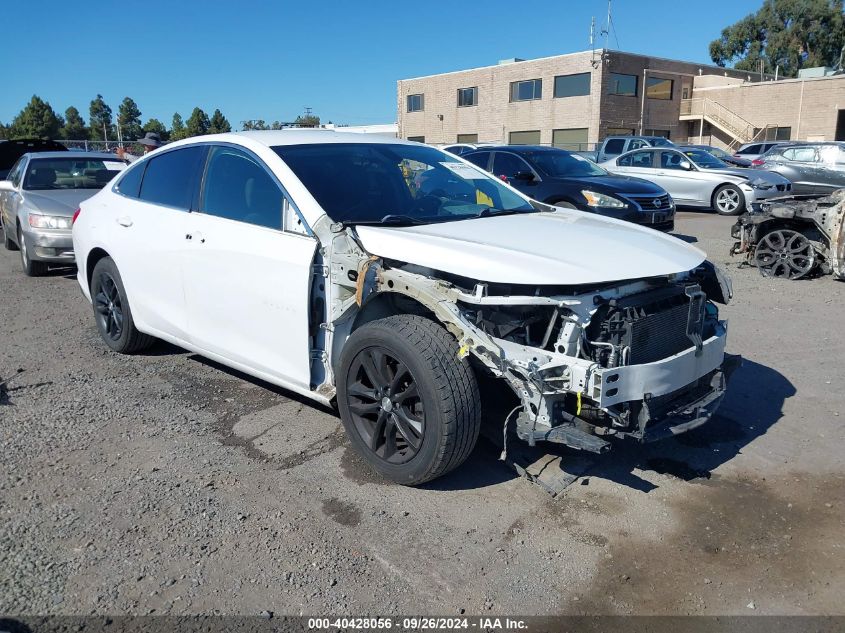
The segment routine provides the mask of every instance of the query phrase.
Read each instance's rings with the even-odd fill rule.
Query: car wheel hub
[[[419,451],[423,443],[425,428],[425,413],[416,382],[408,367],[388,350],[371,346],[360,351],[352,362],[346,381],[347,407],[356,432],[369,451],[383,461],[393,464],[401,464],[410,461]]]

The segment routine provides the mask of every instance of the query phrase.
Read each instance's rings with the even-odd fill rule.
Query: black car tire
[[[21,261],[21,266],[25,275],[32,277],[42,276],[48,272],[48,266],[45,262],[33,261],[29,255],[22,233],[19,228],[17,235]]]
[[[438,478],[462,464],[474,448],[480,429],[481,414],[479,390],[475,375],[466,358],[459,358],[456,340],[439,324],[420,316],[396,315],[367,323],[352,333],[343,350],[337,375],[337,400],[342,422],[353,446],[372,468],[388,479],[403,485],[417,485]],[[421,426],[410,430],[416,447],[408,437],[409,420]]]
[[[9,237],[8,228],[4,226],[4,245],[5,249],[9,251],[13,251],[18,250],[17,246],[13,240]]]
[[[126,354],[136,353],[148,347],[155,341],[155,337],[139,332],[135,326],[128,300],[117,266],[109,256],[98,261],[93,270],[90,289],[96,325],[101,337],[108,347],[116,352]]]
[[[742,214],[745,210],[746,203],[744,194],[738,186],[731,184],[726,184],[719,187],[714,191],[712,201],[711,199],[712,207],[718,214],[726,216],[734,216]]]

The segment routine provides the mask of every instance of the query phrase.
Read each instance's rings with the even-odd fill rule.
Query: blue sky
[[[391,122],[396,119],[396,79],[489,65],[508,57],[535,58],[589,49],[590,16],[604,25],[607,0],[418,0],[414,2],[373,0],[308,2],[240,0],[105,2],[95,5],[55,0],[7,3],[2,10],[6,27],[0,40],[1,78],[0,121],[8,123],[34,93],[40,95],[60,113],[74,104],[87,120],[90,100],[100,92],[116,114],[118,104],[127,94],[137,101],[144,118],[157,117],[168,126],[176,110],[186,119],[195,105],[210,113],[218,107],[237,128],[243,119],[292,120],[308,105],[322,120],[353,124]],[[725,26],[758,9],[763,0],[700,0],[692,3],[673,0],[613,0],[613,18],[617,37],[610,35],[610,47],[628,51],[708,63],[707,45]]]

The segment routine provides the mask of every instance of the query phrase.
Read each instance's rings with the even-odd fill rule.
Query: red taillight
[[[765,164],[763,160],[759,159],[753,159],[751,162],[752,166],[761,166]]]
[[[76,221],[81,211],[81,208],[77,208],[72,217],[72,225],[75,224]]]

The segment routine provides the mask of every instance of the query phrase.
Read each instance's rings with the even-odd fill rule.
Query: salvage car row
[[[500,421],[505,431],[530,444],[543,440],[601,453],[625,438],[647,441],[687,431],[709,420],[723,398],[735,360],[725,355],[726,327],[717,307],[731,299],[730,281],[696,248],[673,237],[627,222],[537,201],[505,181],[469,161],[418,143],[318,130],[288,130],[214,135],[176,142],[148,154],[123,170],[73,214],[72,240],[78,281],[104,343],[117,353],[139,352],[160,338],[324,404],[336,404],[353,447],[384,477],[410,486],[434,479],[459,466],[471,452],[480,428],[479,380],[495,380],[512,391],[518,406]],[[62,187],[106,176],[56,167],[33,181]],[[539,168],[545,156],[530,157]]]

